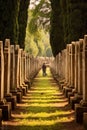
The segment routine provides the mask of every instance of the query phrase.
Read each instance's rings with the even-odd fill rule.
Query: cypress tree
[[[74,40],[78,40],[78,39],[83,37],[83,35],[87,33],[87,28],[86,30],[87,26],[87,12],[86,14],[87,10],[87,1],[83,0],[68,0],[67,7],[68,5],[67,12],[68,12],[67,15],[68,13],[67,17],[68,25],[67,27],[68,33],[67,37],[66,44],[69,43]],[[65,32],[66,33],[67,35],[67,32]]]
[[[63,21],[61,11],[60,0],[50,0],[51,2],[52,11],[51,14],[51,23],[50,38],[50,42],[52,49],[53,55],[56,56],[56,54],[62,50],[65,46],[63,36],[64,38],[63,33]]]
[[[15,44],[18,40],[18,14],[19,4],[19,0],[0,0],[0,40],[3,40],[4,42],[5,38],[10,38],[11,42],[11,44]]]
[[[26,30],[27,23],[28,13],[28,8],[30,0],[20,0],[20,7],[18,19],[19,26],[19,30],[18,43],[20,46],[20,47],[24,48],[25,47],[24,42],[25,42]]]

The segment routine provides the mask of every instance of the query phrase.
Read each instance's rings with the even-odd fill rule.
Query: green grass
[[[18,113],[13,114],[14,119],[13,120],[10,124],[9,126],[10,130],[12,126],[12,130],[16,129],[17,130],[66,130],[68,129],[64,127],[65,123],[73,122],[74,118],[73,116],[69,116],[73,114],[73,113],[74,112],[67,108],[68,104],[67,101],[59,90],[58,86],[57,85],[52,78],[51,74],[50,73],[49,68],[47,71],[47,76],[45,77],[42,76],[42,72],[40,71],[38,75],[35,79],[31,89],[32,90],[28,92],[27,97],[26,95],[23,99],[23,104],[19,105],[20,107],[20,111],[19,109]]]

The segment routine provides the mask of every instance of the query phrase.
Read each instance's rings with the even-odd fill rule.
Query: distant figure
[[[46,73],[46,66],[44,62],[42,66],[43,76],[44,76],[48,75]]]

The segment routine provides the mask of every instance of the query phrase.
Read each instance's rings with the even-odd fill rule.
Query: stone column
[[[71,85],[73,88],[75,84],[74,80],[75,80],[74,74],[75,76],[75,70],[74,72],[75,68],[74,69],[75,65],[75,42],[72,42],[71,47]]]
[[[78,41],[76,42],[75,43],[75,89],[77,93],[78,91],[78,51],[79,41]]]
[[[4,93],[6,95],[10,93],[10,40],[8,39],[5,40],[4,53],[4,84],[5,88]]]
[[[19,49],[19,86],[21,86],[23,82],[23,81],[22,78],[23,80],[22,73],[22,54],[23,50],[21,49]]]
[[[68,45],[68,52],[69,50],[68,54],[69,52],[68,59],[68,63],[69,75],[69,82],[68,86],[71,87],[71,44]]]
[[[66,58],[67,62],[66,60],[67,64],[66,62],[67,66],[67,70],[66,75],[66,81],[68,85],[69,83],[69,61],[70,63],[69,59],[70,61],[69,56],[69,45],[68,43],[66,47],[67,51],[66,54]]]
[[[11,45],[11,57],[10,55],[11,59],[10,70],[10,89],[13,90],[16,88],[15,83],[15,58],[14,45]]]
[[[19,82],[20,84],[19,79],[20,79],[19,76],[20,78],[19,71],[20,73],[19,69],[20,71],[19,66],[20,68],[19,60],[20,56],[19,49],[19,45],[16,45],[15,48],[15,87],[18,88],[19,88],[20,85]]]
[[[83,93],[83,81],[82,78],[83,80],[82,76],[83,74],[82,61],[83,57],[82,59],[83,47],[83,39],[81,39],[79,40],[78,53],[78,94],[82,95]]]
[[[58,74],[58,55],[56,55],[55,60],[55,64],[56,66],[55,65],[56,70],[56,74]]]
[[[4,61],[3,48],[3,43],[4,42],[0,41],[0,101],[3,101],[4,95]]]
[[[87,35],[85,35],[84,38],[83,53],[83,62],[82,60],[83,64],[83,101],[87,103]]]
[[[83,47],[82,60],[83,65],[82,63],[83,73],[83,98],[80,102],[80,104],[77,104],[76,103],[75,108],[76,122],[81,123],[83,122],[83,113],[86,112],[87,112],[87,35],[84,36]]]

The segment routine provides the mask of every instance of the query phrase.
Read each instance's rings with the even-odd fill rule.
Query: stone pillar
[[[11,91],[13,95],[16,95],[17,101],[17,103],[20,103],[22,99],[22,91],[20,87],[20,64],[19,60],[20,58],[19,45],[15,45],[15,91]]]
[[[5,40],[4,53],[4,87],[5,85],[4,91],[5,96],[6,95],[10,93],[10,40],[8,39]]]
[[[75,104],[75,108],[76,122],[81,123],[83,122],[83,113],[86,112],[87,112],[87,35],[84,36],[83,47],[82,60],[83,66],[82,64],[83,72],[83,98],[80,102],[80,104]]]
[[[56,55],[55,60],[55,64],[56,66],[55,65],[56,70],[56,74],[58,74],[58,55]]]
[[[71,87],[71,49],[72,45],[70,43],[69,46],[69,60],[68,58],[69,62],[69,87]]]
[[[20,73],[19,69],[20,71],[19,66],[20,68],[19,60],[20,56],[19,49],[19,45],[16,45],[15,48],[15,87],[18,88],[19,88],[20,84],[20,80],[19,82],[20,76],[19,71]]]
[[[27,76],[28,78],[27,74],[28,72],[27,73],[28,69],[28,65],[27,62],[28,64],[27,60],[28,62],[27,53],[25,53],[25,80],[28,80]]]
[[[14,45],[11,45],[11,57],[10,55],[11,59],[10,70],[10,89],[13,90],[16,88],[15,83],[15,55],[14,48],[15,50]]]
[[[23,82],[23,81],[22,78],[23,80],[22,73],[22,54],[23,50],[21,49],[19,49],[19,86],[21,86]]]
[[[74,87],[75,85],[75,81],[74,83],[75,79],[75,70],[74,72],[75,68],[75,42],[72,42],[71,47],[71,86]]]
[[[82,61],[83,57],[82,59],[83,47],[83,39],[81,39],[79,40],[78,53],[78,94],[82,95],[83,93],[83,77],[82,79],[83,71],[82,64],[83,62]]]
[[[70,60],[69,55],[69,45],[68,43],[66,47],[67,51],[66,54],[67,66],[66,79],[67,84],[69,84],[69,65],[70,61],[68,60]]]
[[[87,102],[87,35],[85,35],[84,38],[83,52],[83,101]]]
[[[67,67],[68,71],[67,75],[68,74],[67,76],[68,78],[67,77],[68,81],[66,85],[65,83],[65,86],[63,88],[63,93],[64,93],[66,97],[68,97],[68,93],[72,91],[71,80],[71,51],[72,45],[71,44],[67,44],[67,65],[68,69]]]
[[[0,72],[1,72],[0,77],[0,91],[1,95],[0,96],[0,100],[4,100],[0,102],[0,109],[2,109],[2,119],[5,120],[9,120],[11,117],[11,108],[12,110],[11,106],[11,102],[6,102],[6,99],[5,98],[3,99],[4,96],[10,93],[10,41],[11,40],[7,39],[5,40],[4,55],[3,57],[3,46],[1,41],[0,44],[0,59],[1,57],[0,68],[1,69]]]
[[[76,41],[75,46],[75,89],[77,93],[78,91],[78,51],[79,41]]]
[[[64,49],[62,53],[63,55],[62,63],[63,75],[65,82],[66,84],[66,74],[67,70],[66,65],[66,49]]]
[[[4,95],[4,61],[3,48],[3,43],[4,42],[0,41],[0,101],[3,101]]]

